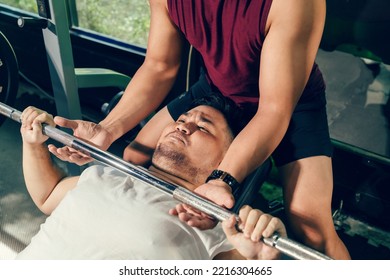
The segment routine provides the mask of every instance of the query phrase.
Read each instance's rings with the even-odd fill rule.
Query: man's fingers
[[[35,119],[39,114],[40,111],[39,111],[33,107],[30,106],[24,110],[21,116],[21,119],[23,128],[30,130],[32,129],[32,124]]]
[[[207,215],[202,212],[198,212],[197,209],[195,209],[188,205],[182,203],[177,205],[176,206],[176,207],[169,210],[169,214],[177,216],[181,221],[187,223],[188,226],[199,228],[197,229],[204,230],[209,229],[215,227],[217,221],[211,218]]]
[[[239,211],[239,215],[241,223],[240,222],[239,227],[242,231],[243,230],[248,216],[250,212],[253,209],[250,206],[246,205],[244,205]]]
[[[252,233],[251,237],[252,241],[254,241],[255,242],[260,240],[263,235],[264,237],[264,232],[268,226],[269,228],[270,226],[270,222],[272,218],[273,217],[267,214],[262,214],[258,220],[257,224],[256,224],[255,228]],[[271,228],[270,231],[272,229],[272,225],[271,224]]]
[[[43,135],[42,132],[42,126],[40,122],[38,121],[33,121],[33,123],[31,125],[30,133],[30,137],[27,138],[31,139],[29,140],[35,143],[36,142],[44,142],[48,137]]]
[[[191,218],[187,220],[187,224],[192,227],[195,227],[201,230],[206,230],[215,227],[216,223],[216,221],[209,218],[203,218],[196,216],[194,216],[190,215],[192,216]]]
[[[42,123],[46,123],[51,126],[55,126],[55,123],[54,123],[52,115],[46,113],[42,113],[40,114],[36,117],[34,121],[38,121]]]
[[[255,210],[251,210],[247,217],[243,231],[245,237],[250,238],[251,238],[252,234],[254,231],[258,221],[261,214],[260,212]]]
[[[238,233],[238,232],[235,226],[236,224],[236,220],[234,216],[231,216],[230,218],[222,222],[222,227],[227,237],[230,237]]]
[[[175,206],[176,207],[169,210],[169,214],[172,215],[179,216],[179,213],[181,213],[185,212],[185,209],[183,208],[183,204],[178,204]]]
[[[201,211],[198,210],[189,205],[185,204],[181,204],[182,210],[194,215],[200,215],[198,216],[202,215]]]
[[[271,237],[275,232],[279,233],[279,235],[283,237],[287,237],[287,232],[285,227],[283,223],[280,219],[276,217],[272,217],[272,218],[269,223],[265,230],[263,232],[263,237]]]
[[[174,208],[173,208],[169,210],[169,214],[175,216],[179,215],[178,214],[177,210]]]

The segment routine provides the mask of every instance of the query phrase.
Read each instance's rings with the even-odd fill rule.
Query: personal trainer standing
[[[230,208],[235,203],[228,183],[240,182],[271,155],[275,161],[284,187],[284,198],[289,227],[300,241],[336,259],[350,259],[348,251],[336,233],[332,220],[331,205],[333,182],[331,158],[332,150],[328,129],[326,110],[325,85],[320,71],[315,61],[324,26],[326,11],[325,0],[174,0],[150,0],[151,20],[149,38],[145,60],[130,82],[120,102],[99,125],[81,121],[71,121],[57,118],[57,124],[72,128],[77,136],[93,142],[106,150],[115,140],[134,127],[160,105],[170,91],[178,72],[183,41],[187,40],[201,54],[204,64],[204,73],[191,89],[158,112],[141,131],[133,143],[126,148],[124,158],[136,164],[147,164],[163,127],[181,114],[192,99],[215,92],[219,92],[231,99],[246,111],[248,124],[235,139],[213,176],[204,184],[199,186],[195,191],[221,205]],[[65,147],[50,150],[60,158],[81,164],[90,160]],[[209,220],[191,220],[183,211],[178,218],[196,227],[205,228],[213,225]],[[223,174],[224,181],[218,178],[218,174]]]

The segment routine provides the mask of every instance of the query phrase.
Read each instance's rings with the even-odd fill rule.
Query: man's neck
[[[192,191],[198,186],[188,181],[166,172],[158,168],[153,165],[152,164],[149,168],[150,173],[151,173],[155,176],[167,182],[175,184],[190,190]]]

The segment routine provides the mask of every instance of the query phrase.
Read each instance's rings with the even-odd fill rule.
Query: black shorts
[[[293,114],[287,131],[281,142],[274,152],[272,156],[277,166],[281,166],[296,160],[314,156],[318,156],[322,155],[330,157],[332,156],[333,149],[330,138],[329,133],[326,106],[325,92],[312,99],[310,103],[298,104]]]
[[[325,91],[309,99],[299,102],[295,109],[287,131],[281,142],[272,155],[276,165],[281,166],[299,159],[315,156],[323,155],[328,156],[332,156],[332,145],[330,140],[327,117]],[[209,94],[216,89],[211,88],[204,75],[201,75],[199,81],[192,86],[189,91],[184,93],[172,101],[167,105],[168,111],[175,121],[180,115],[184,113],[193,100]]]

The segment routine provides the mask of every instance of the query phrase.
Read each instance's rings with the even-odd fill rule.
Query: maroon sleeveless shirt
[[[192,46],[199,51],[203,59],[206,70],[206,79],[225,96],[229,97],[246,110],[250,110],[252,114],[256,112],[259,98],[259,89],[258,85],[259,77],[260,55],[265,35],[265,27],[272,0],[167,0],[169,13],[171,19]],[[305,99],[305,95],[313,94],[325,91],[325,85],[321,73],[315,64],[301,99]]]

